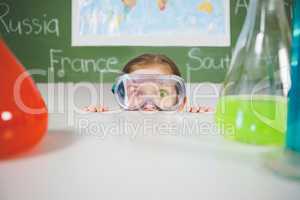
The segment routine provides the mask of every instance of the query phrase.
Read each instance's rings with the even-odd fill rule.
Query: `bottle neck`
[[[250,0],[249,2],[248,15],[247,13],[246,25],[245,29],[256,30],[263,33],[266,32],[278,32],[278,30],[283,31],[288,31],[290,30],[289,25],[286,14],[283,0]]]
[[[282,0],[250,0],[249,4],[250,2],[249,8],[254,7],[254,9],[263,9],[270,13],[284,9],[284,1]]]
[[[282,17],[286,19],[286,17],[287,17],[285,12],[284,1],[282,0],[250,0],[250,6],[249,4],[248,14],[252,15],[254,18],[254,16],[257,18],[263,18],[258,20],[264,20],[268,17],[269,18],[273,18],[278,20],[278,19],[282,18]]]
[[[293,35],[293,45],[295,45],[299,46],[300,39],[299,34],[300,36],[300,2],[296,0],[294,1],[293,2],[293,17],[292,21]],[[295,41],[296,40],[298,41]]]
[[[299,2],[298,0],[293,2],[293,8],[292,31],[292,53],[291,57],[292,61],[291,60],[291,65],[292,73],[291,71],[292,81],[294,81],[293,88],[296,88],[297,92],[299,92],[300,84],[298,84],[298,82],[300,79],[300,64],[299,66],[300,60],[300,0]]]

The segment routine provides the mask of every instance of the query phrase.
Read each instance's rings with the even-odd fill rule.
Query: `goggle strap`
[[[113,84],[111,90],[114,95],[115,93],[116,84]]]

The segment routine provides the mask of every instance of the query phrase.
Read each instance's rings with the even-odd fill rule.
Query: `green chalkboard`
[[[34,79],[38,82],[79,82],[83,81],[98,82],[104,77],[104,82],[112,82],[116,75],[113,73],[106,73],[101,75],[99,71],[106,69],[120,70],[129,59],[142,53],[158,53],[165,54],[175,61],[178,65],[184,77],[192,82],[221,82],[223,79],[230,62],[231,53],[244,21],[247,9],[247,4],[248,0],[230,0],[231,22],[231,47],[142,47],[71,47],[72,4],[72,0],[0,0],[0,32],[7,42],[9,46],[27,69],[42,69],[46,71],[45,75],[33,75]],[[287,9],[289,4],[291,0],[286,1]],[[52,66],[54,71],[49,70]],[[85,66],[84,70],[81,65]]]

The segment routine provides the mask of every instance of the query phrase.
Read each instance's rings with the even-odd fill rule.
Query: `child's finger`
[[[189,112],[193,113],[197,113],[198,112],[198,108],[194,107],[191,107],[189,111]]]
[[[195,113],[200,113],[213,112],[214,110],[214,109],[208,106],[193,106],[195,107],[190,107],[188,111],[188,112]]]
[[[91,105],[89,106],[88,107],[88,111],[93,112],[97,112],[96,106]]]
[[[202,108],[202,112],[211,112],[212,110],[212,108],[208,106],[203,106]]]
[[[204,106],[205,112],[210,112],[210,108],[211,109],[209,106],[205,106],[205,108]]]
[[[97,106],[96,108],[96,112],[102,112],[102,107],[101,106]]]
[[[97,108],[97,112],[103,112],[104,110],[103,106],[98,106]]]
[[[202,113],[206,112],[206,108],[205,107],[201,107],[200,105],[199,110],[199,112]]]
[[[101,112],[105,112],[105,110],[104,106],[101,106]]]
[[[103,106],[99,106],[95,109],[97,109],[97,112],[104,112],[108,111],[108,108],[107,108]]]

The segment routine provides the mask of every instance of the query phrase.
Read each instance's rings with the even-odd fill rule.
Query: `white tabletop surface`
[[[15,159],[0,161],[0,200],[85,200],[90,199],[117,200],[121,199],[138,200],[171,199],[169,200],[196,199],[215,200],[219,199],[240,200],[300,200],[300,184],[275,175],[264,166],[265,154],[275,149],[240,144],[227,141],[215,131],[213,114],[202,114],[176,113],[170,114],[162,113],[148,114],[137,112],[110,112],[112,113],[71,114],[50,114],[49,132],[40,144],[28,153]],[[73,109],[69,109],[66,113],[71,113]],[[194,124],[198,125],[194,127],[190,127]]]

